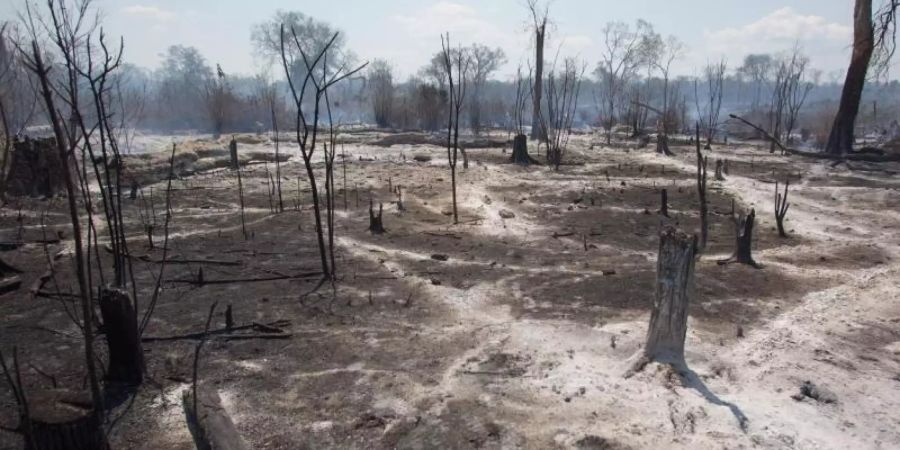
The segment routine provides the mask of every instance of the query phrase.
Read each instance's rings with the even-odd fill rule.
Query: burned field
[[[604,146],[590,135],[574,136],[567,162],[559,168],[508,164],[511,148],[468,149],[468,167],[457,171],[459,224],[453,226],[446,149],[426,144],[371,145],[364,139],[344,146],[335,163],[334,280],[323,283],[309,188],[296,148],[284,143],[280,151],[293,157],[280,165],[284,212],[279,212],[272,191],[274,154],[268,139],[249,140],[238,148],[256,154],[237,171],[200,159],[178,166],[171,184],[168,244],[164,251],[166,177],[142,182],[138,196],[121,201],[141,318],[163,265],[161,289],[142,336],[147,374],[141,387],[108,396],[109,440],[117,448],[194,448],[181,395],[193,385],[196,344],[205,341],[197,361],[196,380],[217,393],[239,436],[252,448],[309,448],[552,447],[606,448],[755,446],[800,447],[845,445],[887,446],[896,441],[900,342],[898,181],[888,165],[876,171],[847,170],[796,157],[775,156],[750,145],[717,146],[707,155],[730,160],[725,180],[708,179],[709,240],[696,262],[685,349],[687,372],[677,373],[659,363],[629,378],[622,377],[644,341],[653,304],[661,228],[669,224],[690,232],[700,227],[694,148],[672,144],[674,157]],[[24,391],[85,387],[81,332],[74,316],[71,232],[63,199],[16,198],[2,211],[3,261],[18,270],[21,287],[0,296],[3,348],[17,347]],[[739,211],[757,211],[752,250],[760,269],[741,264],[719,265],[736,247],[731,201]],[[774,214],[775,182],[791,180],[785,239],[778,236]],[[806,381],[833,393],[834,403],[796,395]],[[14,397],[3,390],[3,425],[17,424]],[[383,233],[370,233],[370,199],[375,213],[382,204]],[[93,259],[110,266],[112,255],[101,240]],[[99,361],[107,361],[104,328],[94,344]],[[3,449],[19,446],[16,436],[3,433]],[[668,218],[661,215],[661,189],[666,189]],[[152,249],[146,231],[154,223]],[[228,145],[226,139],[204,145]]]

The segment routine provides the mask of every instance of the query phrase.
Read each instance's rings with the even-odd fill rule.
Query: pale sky
[[[393,63],[401,79],[419,70],[440,47],[440,33],[449,31],[455,44],[477,42],[505,49],[508,61],[498,77],[507,77],[531,54],[526,26],[529,17],[523,0],[325,0],[95,0],[104,13],[104,25],[111,37],[125,36],[125,60],[149,68],[158,68],[163,51],[172,44],[196,46],[212,65],[219,62],[226,72],[252,74],[259,71],[260,61],[255,59],[249,36],[252,25],[270,18],[276,9],[297,10],[339,28],[345,35],[348,47],[362,60],[381,58]],[[603,42],[602,26],[609,21],[633,22],[639,18],[650,21],[662,35],[675,35],[687,45],[687,52],[674,70],[679,74],[690,75],[711,60],[726,56],[730,67],[737,67],[747,53],[786,51],[798,41],[811,60],[812,66],[823,71],[825,80],[847,69],[852,32],[852,0],[553,0],[550,5],[553,27],[547,49],[551,57],[559,47],[562,55],[578,55],[592,70],[598,61]],[[23,6],[22,0],[4,0],[0,6],[0,20],[12,20]]]

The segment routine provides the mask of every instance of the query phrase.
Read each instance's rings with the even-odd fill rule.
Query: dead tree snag
[[[379,211],[376,217],[374,213],[373,202],[370,198],[369,218],[370,220],[369,231],[374,234],[382,234],[386,231],[383,226],[383,206],[380,202],[379,207]]]
[[[661,206],[659,214],[665,217],[669,217],[668,210],[668,200],[667,189],[661,189]]]
[[[699,250],[700,252],[705,251],[708,240],[708,231],[709,227],[708,222],[707,184],[707,158],[702,155],[700,144],[700,128],[698,123],[696,126],[696,140],[695,140],[697,159],[697,185],[700,208],[700,222],[701,228]]]
[[[752,235],[755,219],[755,210],[751,209],[750,215],[737,214],[734,209],[734,203],[732,203],[732,217],[735,227],[735,252],[731,257],[725,260],[721,260],[716,263],[723,265],[734,263],[746,264],[758,269],[763,267],[755,261],[752,256]]]
[[[718,181],[725,181],[724,172],[725,163],[723,159],[717,159],[716,161],[715,174],[715,180]]]
[[[237,142],[233,136],[229,144],[230,166],[232,170],[239,170],[239,159],[238,155]]]
[[[107,381],[132,385],[142,384],[145,365],[138,324],[132,300],[128,292],[124,289],[104,288],[100,291],[99,304],[109,351],[109,364],[107,374]]]
[[[778,232],[780,237],[784,238],[788,237],[784,227],[784,219],[790,205],[787,201],[789,186],[789,181],[786,181],[783,195],[779,191],[779,185],[776,181],[775,198],[775,214]]]

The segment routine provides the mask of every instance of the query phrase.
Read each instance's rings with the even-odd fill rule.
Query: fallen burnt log
[[[188,426],[198,449],[223,450],[247,450],[249,447],[238,432],[232,420],[222,405],[220,396],[214,387],[203,384],[194,389],[186,389],[183,394],[183,405]],[[196,400],[193,398],[196,392]]]
[[[852,161],[878,163],[885,162],[900,162],[900,154],[884,154],[884,152],[877,149],[867,147],[844,155],[834,155],[826,153],[812,152],[803,151],[786,147],[776,138],[762,128],[743,118],[734,114],[729,114],[731,118],[737,120],[759,132],[768,140],[773,143],[786,154],[801,156],[810,158],[830,160],[839,163],[843,161]]]
[[[198,332],[172,336],[156,337],[143,337],[141,342],[161,342],[187,340],[199,340],[207,338],[226,340],[270,339],[286,339],[292,337],[292,333],[288,333],[282,329],[291,323],[286,320],[280,320],[266,324],[253,323],[241,326],[212,330],[205,332]],[[252,331],[256,333],[239,333],[244,331]]]
[[[307,272],[294,275],[280,275],[267,277],[253,278],[215,279],[207,279],[200,277],[193,279],[182,279],[170,280],[169,283],[180,284],[188,284],[197,286],[212,285],[265,282],[282,280],[305,279],[318,278],[322,276],[322,272]]]

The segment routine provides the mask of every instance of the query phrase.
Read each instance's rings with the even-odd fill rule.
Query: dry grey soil
[[[195,173],[174,182],[171,259],[239,261],[235,266],[196,263],[167,265],[162,294],[145,336],[162,337],[200,331],[212,301],[220,302],[212,328],[224,327],[223,309],[231,304],[237,324],[289,321],[289,339],[210,340],[201,354],[200,380],[217,388],[240,433],[252,448],[897,448],[900,444],[900,189],[896,166],[836,168],[811,160],[773,155],[752,145],[717,147],[709,157],[730,159],[727,181],[710,181],[711,223],[709,251],[698,261],[687,344],[689,373],[653,365],[634,378],[623,379],[626,363],[642,344],[654,290],[660,187],[668,188],[672,221],[689,232],[698,228],[694,149],[676,146],[673,159],[652,152],[592,145],[588,136],[578,136],[558,173],[543,165],[524,168],[508,164],[502,149],[470,149],[471,166],[459,172],[460,225],[452,225],[446,150],[424,144],[377,148],[360,141],[346,147],[346,208],[341,164],[337,172],[336,256],[339,280],[312,293],[316,278],[195,286],[173,282],[193,278],[202,267],[206,280],[267,277],[320,270],[308,189],[298,157],[283,166],[284,213],[270,213],[267,172],[273,165],[250,164],[243,169],[248,240],[241,233],[236,175],[224,168]],[[53,245],[28,244],[0,253],[1,259],[25,271],[23,289],[0,297],[0,349],[18,346],[28,391],[48,388],[51,373],[62,386],[81,387],[84,377],[78,329],[65,313],[71,302],[28,295],[27,288],[47,266],[45,252],[64,255],[57,261],[59,290],[71,292],[71,248],[63,201],[13,199],[2,211],[0,225],[8,241],[21,230],[26,241],[42,237],[42,217],[48,232],[63,231],[63,241]],[[145,342],[148,381],[133,396],[112,404],[110,437],[116,448],[192,449],[179,398],[189,382],[194,340]],[[731,199],[742,209],[758,209],[755,254],[763,269],[717,264],[732,248]],[[149,204],[150,186],[144,186],[145,202],[126,200],[133,255],[161,259],[164,182],[153,185],[157,249],[148,249],[139,217]],[[774,232],[774,180],[791,180],[787,240]],[[135,259],[139,307],[145,309],[159,264]],[[791,399],[807,379],[836,393],[837,403]],[[386,235],[367,233],[369,196],[384,204]],[[4,426],[16,425],[14,402],[5,388],[0,399]],[[402,185],[404,210],[399,212],[389,185]],[[20,446],[17,436],[1,432],[2,449]],[[255,151],[272,151],[270,142],[247,145]],[[431,162],[414,162],[413,155],[431,154]],[[96,344],[102,358],[106,343],[101,335]]]

